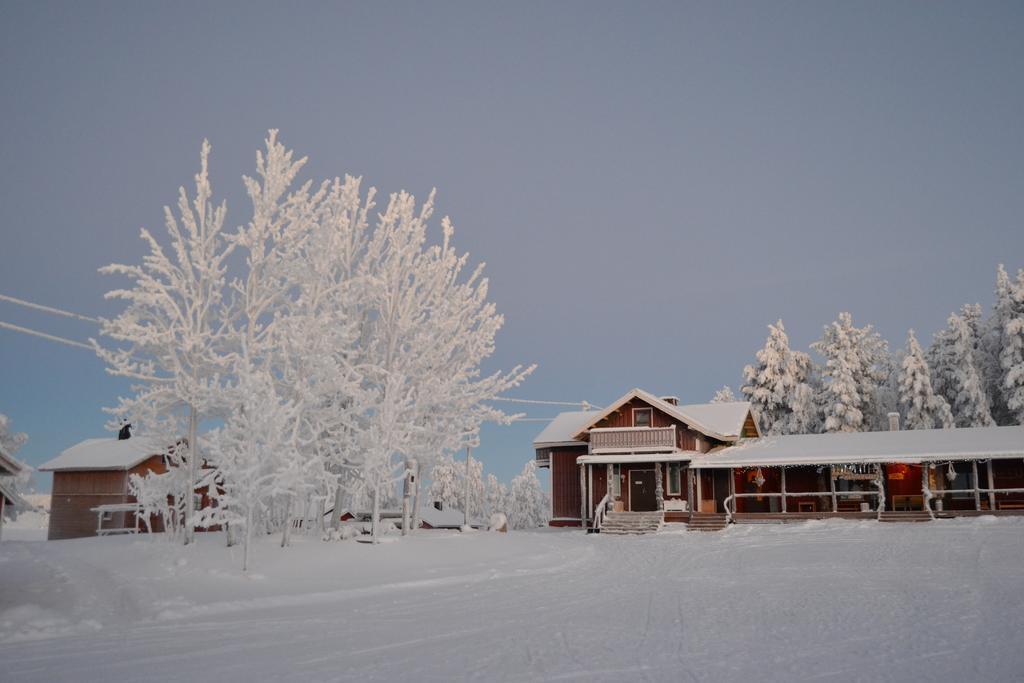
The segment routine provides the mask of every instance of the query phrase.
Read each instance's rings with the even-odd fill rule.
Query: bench
[[[98,517],[97,529],[96,536],[101,536],[117,534],[139,534],[139,521],[141,510],[141,506],[136,503],[125,503],[123,504],[113,504],[101,505],[91,509],[92,512],[96,512]],[[112,522],[115,513],[133,513],[134,521],[134,527],[120,526],[122,527],[104,527],[104,522]]]
[[[688,509],[687,501],[675,499],[665,499],[663,502],[663,508],[665,512],[686,512]]]

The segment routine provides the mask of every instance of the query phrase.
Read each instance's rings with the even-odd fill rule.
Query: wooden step
[[[724,513],[698,513],[696,512],[691,514],[687,527],[689,530],[700,531],[719,531],[726,528],[728,522],[727,517]]]
[[[926,522],[931,521],[931,517],[927,511],[909,511],[903,512],[883,511],[878,518],[880,522],[886,522],[890,523],[901,522]]]

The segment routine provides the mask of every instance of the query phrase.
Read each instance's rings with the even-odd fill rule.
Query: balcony
[[[590,430],[590,454],[634,452],[661,452],[677,450],[676,426],[669,427],[659,428],[640,427],[628,428],[595,428]]]

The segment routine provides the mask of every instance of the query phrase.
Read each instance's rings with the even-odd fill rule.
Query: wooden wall
[[[580,519],[582,500],[581,496],[579,467],[576,463],[577,457],[586,453],[587,449],[585,445],[578,447],[553,448],[551,452],[551,478],[553,513],[554,518]]]
[[[97,516],[91,509],[100,505],[135,502],[135,497],[127,495],[128,487],[127,472],[122,470],[78,470],[54,472],[48,540],[54,540],[96,536]],[[142,474],[148,471],[166,472],[162,457],[154,456],[132,469],[129,473]],[[109,522],[108,526],[134,526],[134,518],[131,513],[117,513],[121,516]],[[161,531],[163,526],[154,519],[155,530]]]

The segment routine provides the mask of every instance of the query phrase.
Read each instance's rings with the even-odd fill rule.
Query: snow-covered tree
[[[996,303],[994,309],[994,316],[1000,337],[999,361],[1000,365],[1000,379],[999,388],[1008,413],[1009,420],[1017,424],[1024,424],[1024,271],[1019,269],[1015,281],[1010,279],[1001,263],[997,271]]]
[[[509,493],[507,487],[499,481],[495,475],[492,473],[487,475],[486,485],[484,518],[488,520],[493,513],[502,513],[508,515],[509,505]]]
[[[989,426],[994,424],[991,415],[983,381],[976,367],[975,336],[968,322],[958,314],[950,314],[946,328],[935,335],[928,354],[933,386],[936,393],[944,398],[951,410],[957,427]]]
[[[436,461],[430,471],[430,486],[428,490],[428,497],[431,504],[439,502],[447,509],[461,509],[461,502],[463,498],[460,466],[454,460],[451,456],[446,454]]]
[[[739,400],[733,392],[731,386],[725,385],[715,393],[710,402],[713,403],[734,402]]]
[[[756,353],[757,365],[747,365],[743,371],[744,382],[741,391],[751,403],[763,433],[768,434],[784,434],[807,421],[805,401],[808,393],[807,381],[811,366],[810,358],[802,352],[791,350],[783,323],[780,319],[775,325],[769,325],[769,335],[763,348]],[[798,401],[802,415],[796,421],[791,418]]]
[[[531,460],[525,466],[522,472],[513,479],[510,487],[509,522],[511,528],[516,529],[536,528],[543,525],[547,522],[549,510],[548,499],[536,475],[536,462]]]
[[[28,464],[20,460],[16,456],[17,451],[27,442],[28,438],[26,434],[12,431],[9,418],[4,414],[0,413],[0,452],[20,465],[21,469],[15,476],[10,478],[15,491],[24,490],[31,485],[31,477],[33,470]]]
[[[109,373],[134,380],[133,396],[121,398],[118,406],[110,412],[130,422],[138,429],[173,444],[187,434],[187,448],[175,449],[174,464],[189,470],[179,497],[191,502],[201,454],[198,435],[199,422],[217,413],[219,389],[218,349],[223,329],[223,300],[227,259],[233,248],[223,236],[226,205],[214,206],[208,172],[209,142],[203,141],[200,171],[195,177],[196,195],[191,201],[183,187],[179,191],[177,219],[169,206],[164,211],[170,253],[145,228],[140,233],[149,250],[141,265],[111,265],[100,269],[100,273],[124,276],[133,281],[130,288],[111,291],[105,297],[126,301],[126,307],[115,319],[101,320],[101,332],[120,346],[111,349],[92,341],[97,353],[105,362]],[[192,505],[185,504],[184,543],[193,541]]]
[[[825,327],[822,339],[812,344],[812,348],[822,355],[826,361],[823,371],[824,384],[822,392],[825,431],[862,431],[881,426],[879,422],[884,419],[885,406],[878,398],[892,372],[892,362],[887,343],[869,325],[862,328],[854,327],[851,314],[842,312],[836,321]]]
[[[905,425],[907,429],[916,429],[949,428],[953,426],[953,415],[946,400],[933,392],[929,368],[923,351],[912,330],[908,334],[906,351],[901,363],[899,377],[900,404],[905,416]]]

